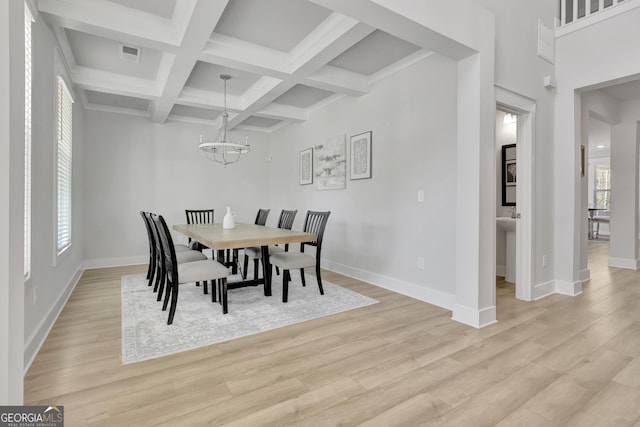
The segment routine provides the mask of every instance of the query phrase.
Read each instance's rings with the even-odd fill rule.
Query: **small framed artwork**
[[[371,178],[372,154],[371,148],[372,132],[368,131],[357,135],[351,136],[350,141],[350,179],[353,180]]]
[[[506,186],[514,186],[517,184],[516,165],[516,161],[514,160],[510,160],[505,162],[505,170],[506,174],[505,178]]]
[[[502,206],[516,206],[517,173],[516,144],[510,144],[502,146]]]
[[[301,185],[312,184],[313,182],[313,148],[308,148],[300,152],[300,177],[299,182]]]

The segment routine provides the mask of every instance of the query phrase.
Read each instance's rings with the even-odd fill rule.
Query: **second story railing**
[[[626,2],[630,0],[560,0],[560,26],[573,23],[588,17],[593,14],[600,12]]]

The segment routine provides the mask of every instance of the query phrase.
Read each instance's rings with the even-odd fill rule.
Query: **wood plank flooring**
[[[640,426],[640,272],[607,267],[608,243],[591,242],[588,249],[592,281],[583,284],[584,293],[576,297],[554,295],[529,304],[515,299],[514,285],[497,280],[497,324],[478,330],[450,320],[450,312],[335,273],[324,272],[325,279],[379,300],[380,304],[162,358],[121,366],[120,275],[146,272],[142,266],[86,271],[26,376],[25,381],[25,404],[64,404],[67,426],[210,426],[219,425],[242,426],[356,426],[552,426],[565,425]]]

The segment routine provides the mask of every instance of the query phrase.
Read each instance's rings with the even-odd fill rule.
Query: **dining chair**
[[[610,225],[610,211],[604,211],[601,213],[599,213],[591,218],[591,224],[588,226],[593,227],[595,224],[595,233],[592,228],[590,230],[592,237],[596,240],[600,238],[600,225],[605,224]]]
[[[220,296],[222,302],[223,314],[228,313],[227,290],[227,278],[229,274],[228,270],[225,266],[214,260],[204,260],[181,263],[178,262],[172,239],[171,234],[164,219],[161,215],[154,215],[152,218],[157,228],[161,244],[162,254],[166,271],[166,277],[167,283],[163,306],[163,311],[165,311],[170,300],[169,313],[167,324],[172,325],[177,306],[179,285],[197,281],[211,281],[212,288],[216,289],[214,283],[219,282]],[[213,295],[212,302],[215,302]],[[211,293],[215,296],[215,291]]]
[[[258,225],[265,226],[268,216],[270,212],[270,209],[259,209],[253,224]],[[239,249],[233,249],[232,266],[236,267],[234,270],[234,275],[239,265]],[[241,276],[246,280],[246,270],[247,266],[246,255],[245,257],[244,270],[241,270]]]
[[[288,302],[288,284],[291,279],[290,272],[291,269],[300,269],[302,286],[306,286],[304,268],[315,266],[317,283],[319,288],[320,294],[324,296],[324,291],[322,285],[320,268],[321,252],[324,231],[331,211],[322,212],[312,211],[307,211],[303,231],[309,233],[316,234],[316,240],[311,242],[302,242],[300,246],[300,252],[288,252],[282,251],[270,256],[270,265],[280,267],[283,271],[283,303]],[[316,247],[315,256],[304,253],[305,247],[307,245]]]
[[[254,262],[254,279],[257,280],[258,276],[259,263],[262,257],[261,247],[249,247],[244,249],[244,263],[242,273],[243,279],[246,279],[248,268],[248,263],[250,257]],[[297,211],[298,210],[282,210],[277,224],[277,228],[291,230]],[[269,246],[269,255],[279,252],[288,251],[289,244],[288,243],[284,245],[284,249],[279,246]],[[276,267],[277,274],[279,274],[279,268]]]
[[[213,224],[214,220],[214,209],[197,210],[193,210],[185,209],[187,224]],[[201,251],[204,249],[208,249],[208,247],[199,242],[193,242],[192,244],[192,240],[189,236],[188,240],[189,246],[193,249]]]
[[[157,262],[158,258],[155,234],[154,231],[155,226],[153,224],[150,217],[151,213],[150,212],[140,211],[140,214],[144,222],[149,244],[149,265],[146,277],[148,281],[148,286],[151,286],[154,280],[157,276],[157,270],[159,266]],[[175,246],[176,252],[189,251],[190,249],[185,245],[177,244]]]
[[[153,290],[157,295],[157,301],[161,301],[165,287],[167,271],[163,255],[163,249],[158,228],[153,219],[153,214],[149,214],[149,219],[151,226],[152,236],[155,243],[156,251],[156,278]],[[199,261],[209,259],[202,252],[190,249],[184,245],[173,245],[174,249],[176,253],[176,257],[178,264],[188,262]],[[208,295],[208,289],[207,282],[204,282],[204,293]],[[215,292],[215,286],[212,291]]]

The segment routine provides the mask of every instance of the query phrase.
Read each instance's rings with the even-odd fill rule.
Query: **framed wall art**
[[[308,148],[300,152],[300,171],[299,182],[301,185],[305,185],[313,183],[313,148]]]
[[[314,154],[313,159],[314,165],[313,169],[315,180],[317,190],[325,190],[342,189],[346,188],[346,139],[345,135],[341,135],[329,138],[325,143],[314,147]]]
[[[350,178],[351,180],[371,178],[372,154],[371,150],[372,144],[372,132],[368,131],[357,135],[351,136],[350,141]]]
[[[517,171],[516,150],[516,144],[510,144],[502,146],[502,206],[516,206]]]

